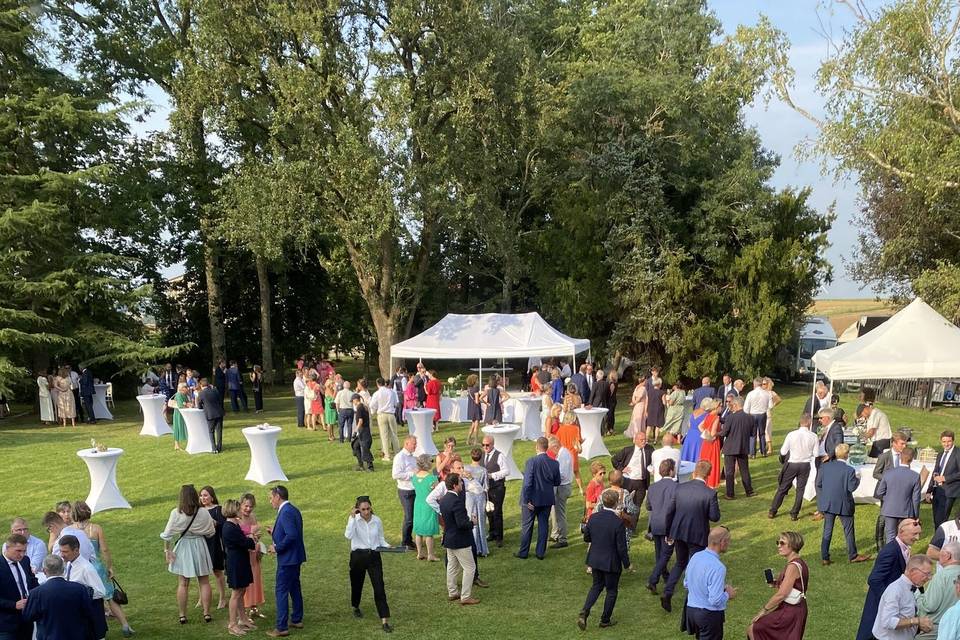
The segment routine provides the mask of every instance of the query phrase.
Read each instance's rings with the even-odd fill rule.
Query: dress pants
[[[635,504],[642,509],[643,504],[648,486],[650,480],[642,480],[632,479],[624,477],[623,480],[623,487],[626,492],[633,491]]]
[[[210,438],[213,449],[216,452],[222,452],[223,417],[212,419],[207,419],[210,434]]]
[[[567,542],[568,532],[567,509],[567,502],[572,492],[572,484],[559,485],[554,489],[555,499],[555,504],[553,508],[554,525],[552,535],[558,542]]]
[[[539,557],[543,557],[546,552],[548,533],[549,517],[551,506],[543,506],[535,507],[532,511],[525,505],[521,505],[521,537],[519,555],[527,558],[532,538],[532,531],[535,519],[538,528],[535,554]]]
[[[934,528],[938,527],[944,522],[950,519],[950,515],[952,511],[956,499],[947,497],[942,487],[936,485],[932,491]]]
[[[749,448],[751,456],[759,452],[765,456],[767,451],[765,435],[766,429],[767,416],[764,412],[763,414],[750,414],[754,422],[752,433],[750,437]],[[758,439],[759,441],[759,448],[755,449]]]
[[[667,568],[670,558],[673,555],[674,545],[668,544],[665,535],[654,535],[653,539],[655,547],[655,562],[654,567],[648,579],[648,585],[655,587],[659,582],[661,578],[668,579],[669,575]]]
[[[401,544],[406,546],[410,546],[414,545],[412,530],[413,528],[413,517],[415,498],[416,495],[414,490],[397,489],[398,496],[403,512],[403,518]]]
[[[687,607],[687,628],[695,631],[697,640],[723,640],[723,628],[725,616],[724,611],[716,611],[691,607]]]
[[[790,512],[792,516],[798,516],[802,507],[804,491],[809,479],[810,463],[786,463],[782,468],[779,477],[779,485],[770,508],[771,513],[776,514],[792,486],[793,480],[796,479],[797,483],[793,507]]]
[[[288,622],[300,624],[303,620],[304,610],[300,579],[301,565],[295,564],[291,565],[278,565],[276,574],[275,589],[277,616],[276,629],[282,631],[288,630]],[[292,613],[288,614],[288,597],[292,604]]]
[[[295,402],[297,418],[297,427],[302,429],[305,425],[305,411],[304,400],[303,396],[295,396]]]
[[[246,412],[248,409],[248,400],[244,389],[241,387],[238,389],[230,389],[231,405],[232,410],[235,412],[239,411],[240,404]]]
[[[692,555],[704,549],[702,546],[681,540],[675,540],[674,548],[676,556],[676,561],[670,573],[665,586],[664,593],[664,597],[671,597]]]
[[[226,398],[226,389],[224,386],[220,386],[214,385],[218,392],[220,399],[220,403],[222,409]],[[175,395],[175,390],[172,390],[170,396]]]
[[[397,424],[395,416],[391,413],[387,413],[377,412],[376,419],[380,435],[382,452],[385,456],[390,457],[399,451],[400,446],[397,434]]]
[[[606,589],[606,594],[603,609],[600,620],[601,624],[610,622],[611,616],[616,603],[621,572],[614,572],[604,571],[596,568],[592,568],[593,583],[587,595],[581,614],[585,617],[589,615],[591,609],[596,602],[602,590]]]
[[[726,496],[734,498],[735,474],[738,465],[744,490],[748,494],[752,494],[753,490],[750,476],[748,455],[734,455],[724,454]]]
[[[374,593],[374,600],[379,618],[389,618],[390,614],[384,586],[381,554],[377,551],[366,549],[351,550],[349,567],[351,587],[351,605],[354,609],[359,607],[363,589],[365,575],[369,575]]]
[[[462,600],[469,599],[472,595],[472,589],[476,571],[476,566],[471,546],[457,549],[446,548],[447,566],[446,572],[447,580],[448,596],[452,597],[459,595]],[[461,570],[463,571],[462,588],[458,589],[457,581]]]
[[[73,389],[72,392],[74,397],[77,416],[78,421],[83,422],[85,421],[87,417],[85,414],[84,406],[81,400],[79,389]],[[175,389],[171,395],[171,396],[176,393]],[[89,417],[93,417],[91,412]]]
[[[93,406],[93,396],[81,396],[84,411],[80,414],[86,413],[86,422],[95,423],[96,419]],[[82,416],[80,420],[83,420]]]
[[[824,526],[821,543],[821,560],[830,560],[830,547],[836,518],[839,517],[844,531],[844,535],[846,542],[848,559],[854,559],[858,554],[854,526],[854,517],[834,514],[830,513],[823,513],[824,519]]]
[[[352,436],[354,411],[352,408],[342,408],[338,410],[338,424],[340,435],[340,442],[349,441]]]
[[[494,510],[488,513],[489,533],[489,539],[503,541],[503,505],[506,491],[504,482],[500,481],[495,484],[490,484],[488,488],[488,499],[494,504]]]

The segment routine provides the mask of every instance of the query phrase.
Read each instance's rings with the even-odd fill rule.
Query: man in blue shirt
[[[960,600],[946,612],[940,620],[938,628],[938,640],[960,640]],[[954,581],[954,586],[958,598],[960,598],[960,576]]]
[[[723,636],[724,613],[729,600],[735,597],[736,591],[732,586],[726,583],[726,568],[720,560],[720,555],[728,549],[730,541],[730,531],[722,525],[710,530],[707,548],[693,555],[686,569],[684,584],[688,591],[685,620],[682,629],[694,634],[698,640],[722,640]]]

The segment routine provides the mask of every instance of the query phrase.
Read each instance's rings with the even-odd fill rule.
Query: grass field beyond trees
[[[89,446],[91,438],[125,451],[118,468],[119,486],[134,508],[98,513],[93,519],[104,527],[114,557],[117,577],[129,594],[128,616],[139,638],[226,638],[226,611],[216,612],[214,624],[204,625],[199,610],[191,609],[189,625],[178,626],[174,596],[175,578],[165,570],[160,534],[182,483],[213,484],[222,502],[249,490],[258,496],[257,514],[262,521],[273,521],[266,489],[244,480],[250,455],[239,429],[265,421],[284,427],[278,450],[292,500],[303,511],[308,559],[303,572],[307,629],[290,634],[307,638],[366,638],[380,633],[368,583],[365,589],[363,620],[355,620],[350,613],[347,567],[349,548],[342,531],[356,495],[369,494],[392,543],[398,543],[401,513],[388,467],[379,463],[375,474],[354,473],[348,445],[328,443],[324,434],[296,430],[292,399],[268,396],[265,415],[229,414],[224,428],[225,453],[219,456],[174,453],[171,438],[139,437],[141,421],[135,401],[118,403],[115,421],[71,429],[38,426],[33,416],[0,421],[0,444],[4,452],[0,480],[11,489],[0,496],[0,511],[4,528],[14,515],[25,515],[40,538],[39,518],[59,500],[85,498],[89,485],[87,469],[75,451]],[[481,605],[467,608],[447,603],[442,563],[417,562],[414,554],[384,555],[385,578],[396,638],[463,638],[504,640],[516,637],[578,637],[575,620],[591,580],[584,572],[585,544],[574,534],[569,549],[550,550],[545,561],[513,559],[519,536],[518,482],[509,482],[505,508],[506,545],[479,563],[490,588],[477,590]],[[779,530],[801,531],[807,542],[802,554],[811,568],[807,638],[853,638],[859,617],[871,564],[847,565],[841,530],[834,533],[834,566],[823,568],[819,562],[820,523],[812,522],[813,503],[807,503],[797,524],[784,514],[772,521],[765,516],[776,485],[778,465],[773,456],[750,465],[758,497],[721,503],[722,523],[730,527],[734,539],[725,558],[729,579],[739,592],[728,608],[726,638],[743,639],[747,623],[771,594],[763,579],[763,568],[782,569],[774,547]],[[615,614],[617,636],[645,638],[680,638],[679,619],[682,591],[678,591],[673,615],[668,615],[642,586],[652,567],[652,544],[640,539],[632,545],[631,556],[638,573],[624,575]],[[957,413],[886,408],[894,427],[912,426],[922,446],[935,446],[941,429],[958,427]],[[785,402],[776,410],[774,437],[778,446],[795,423],[808,387],[779,387]],[[877,507],[858,504],[856,523],[860,551],[875,554],[872,538]],[[924,550],[932,532],[930,505],[923,505],[924,533],[915,550]],[[449,434],[465,439],[466,425],[444,425],[434,439],[438,444]],[[265,558],[265,589],[272,594],[275,561]],[[519,465],[533,452],[533,443],[521,442],[514,450]],[[622,432],[630,407],[622,397],[617,422]],[[599,609],[594,610],[586,636],[598,636]],[[581,511],[576,493],[571,499],[572,530]],[[626,437],[607,438],[611,452],[627,444]],[[841,403],[851,412],[856,401],[851,393]],[[270,595],[264,611],[272,617],[275,606]],[[111,637],[118,637],[119,629],[111,620]],[[580,465],[586,485],[589,465]],[[247,635],[263,638],[261,630]]]

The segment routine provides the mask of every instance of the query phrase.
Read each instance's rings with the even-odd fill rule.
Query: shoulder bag
[[[114,591],[113,595],[112,600],[119,605],[123,606],[128,604],[128,596],[121,586],[115,578],[111,578],[112,582],[114,586]]]
[[[798,568],[801,585],[801,590],[793,589],[789,593],[784,600],[784,602],[790,605],[798,605],[803,600],[805,600],[805,588],[802,573],[802,566],[798,563],[792,562],[789,564],[793,564]]]

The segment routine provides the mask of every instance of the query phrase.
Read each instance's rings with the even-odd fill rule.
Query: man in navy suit
[[[573,374],[570,378],[571,383],[575,385],[581,398],[581,401],[585,403],[589,402],[590,394],[590,387],[587,381],[587,364],[582,364],[577,373]]]
[[[882,500],[880,513],[884,520],[884,533],[886,542],[892,541],[896,534],[897,528],[901,520],[908,518],[915,519],[919,517],[919,511],[921,496],[921,487],[920,474],[912,470],[909,466],[913,459],[913,451],[907,447],[900,455],[900,466],[889,469],[884,474],[876,490],[877,495]]]
[[[715,390],[713,386],[711,386],[711,381],[710,377],[706,376],[702,378],[701,386],[692,392],[693,407],[699,407],[703,399],[708,398],[713,398],[715,394]]]
[[[651,485],[647,494],[647,508],[649,512],[649,528],[655,544],[655,566],[647,581],[647,589],[653,594],[657,595],[657,586],[662,576],[665,580],[670,576],[666,568],[673,551],[673,545],[667,543],[667,538],[670,532],[667,520],[668,508],[675,500],[675,496],[678,485],[675,479],[675,460],[668,458],[661,462],[659,468],[660,480]]]
[[[824,526],[821,543],[821,557],[823,566],[831,565],[830,546],[835,520],[839,517],[844,531],[849,561],[853,563],[859,563],[870,559],[870,555],[860,555],[857,550],[854,523],[855,504],[853,494],[860,482],[856,472],[847,462],[850,446],[842,443],[835,449],[836,459],[823,463],[816,478],[817,500],[818,511],[824,516]]]
[[[867,580],[868,588],[856,640],[869,640],[873,638],[872,629],[877,616],[878,606],[884,590],[904,573],[907,561],[911,554],[910,548],[920,538],[921,526],[918,520],[909,519],[901,521],[896,538],[884,546],[879,552],[872,570]]]
[[[729,396],[731,413],[725,419],[720,434],[723,439],[722,452],[724,457],[725,473],[726,499],[734,499],[735,473],[739,467],[743,487],[747,497],[756,495],[753,490],[749,468],[748,456],[751,452],[750,441],[755,428],[755,422],[752,416],[742,411],[743,399],[738,396]],[[706,545],[706,536],[708,532],[705,529],[703,549]]]
[[[691,481],[679,485],[676,490],[673,502],[667,506],[667,521],[670,533],[666,542],[674,544],[676,560],[668,578],[661,601],[661,606],[668,612],[672,611],[671,599],[677,585],[692,555],[702,550],[707,546],[710,523],[719,521],[721,516],[716,491],[708,487],[705,482],[713,466],[709,461],[701,460],[696,464]]]
[[[285,486],[279,485],[271,489],[270,500],[271,504],[277,511],[277,518],[273,527],[268,527],[268,533],[272,536],[273,542],[268,551],[277,555],[277,567],[275,585],[277,616],[276,627],[266,633],[272,637],[284,637],[288,635],[288,597],[292,602],[292,613],[289,617],[289,626],[296,628],[303,628],[303,600],[300,579],[301,566],[306,560],[303,538],[303,524],[301,512],[288,501],[288,492]]]
[[[69,582],[63,579],[64,562],[59,556],[49,555],[44,559],[43,568],[47,579],[45,583],[30,592],[22,615],[26,621],[37,623],[37,640],[91,640],[95,639],[94,628],[95,616],[103,617],[103,611],[95,612],[89,588],[77,582]]]
[[[79,383],[79,392],[88,423],[92,424],[96,423],[96,420],[93,407],[93,397],[95,394],[94,380],[92,372],[88,367],[84,367],[81,372]]]
[[[32,570],[29,559],[26,555],[27,539],[21,534],[11,534],[6,541],[3,556],[8,569],[0,569],[0,638],[7,640],[30,640],[34,626],[23,619],[23,611],[27,603],[28,595],[39,586]]]
[[[588,519],[583,536],[585,542],[590,544],[586,563],[592,570],[593,583],[588,593],[583,607],[578,617],[577,626],[585,631],[590,610],[597,600],[602,590],[607,590],[599,625],[602,628],[612,626],[611,616],[617,600],[619,583],[622,571],[630,566],[624,521],[617,514],[615,509],[619,501],[618,491],[607,489],[601,496],[602,508]]]
[[[544,559],[547,543],[549,514],[555,502],[555,487],[559,486],[561,481],[559,463],[548,456],[547,451],[549,443],[546,437],[539,437],[536,442],[537,454],[526,461],[521,494],[521,539],[519,551],[513,555],[518,558],[527,559],[535,519],[538,527],[538,535],[535,553],[538,559]]]
[[[949,520],[956,499],[960,497],[960,460],[954,447],[955,433],[949,430],[941,432],[940,439],[943,449],[937,457],[933,472],[930,494],[933,505],[933,515],[935,527],[939,527],[943,522]]]
[[[843,442],[843,437],[842,425],[834,420],[834,409],[827,407],[819,411],[818,415],[821,426],[821,430],[819,434],[820,442],[818,453],[822,462],[835,458],[835,450],[837,446]]]
[[[201,378],[199,382],[200,390],[197,397],[197,408],[204,410],[210,433],[210,438],[214,453],[222,453],[223,418],[224,414],[223,402],[216,388],[209,385],[206,378]]]
[[[247,397],[244,390],[243,383],[243,379],[238,367],[237,361],[232,360],[229,368],[226,373],[226,380],[228,389],[230,393],[232,411],[235,412],[239,411],[238,398],[245,412],[248,411]]]
[[[447,491],[439,500],[440,513],[444,522],[444,532],[441,545],[446,549],[447,561],[447,572],[446,576],[449,601],[459,600],[462,606],[478,604],[480,600],[472,596],[472,589],[476,573],[476,563],[473,553],[473,528],[477,524],[476,519],[468,515],[465,505],[465,497],[463,483],[458,473],[449,473],[444,481]],[[462,586],[458,589],[457,581],[461,567],[463,571]]]
[[[734,386],[732,378],[727,372],[722,375],[722,384],[718,386],[714,398],[722,403],[725,403],[727,396],[733,394],[731,395],[739,396],[739,394]]]

